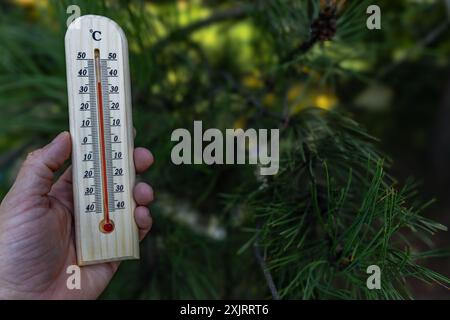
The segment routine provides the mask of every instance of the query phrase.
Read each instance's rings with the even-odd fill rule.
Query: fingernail
[[[57,143],[66,138],[69,133],[66,131],[64,131],[59,134],[52,140],[51,144],[53,144]]]

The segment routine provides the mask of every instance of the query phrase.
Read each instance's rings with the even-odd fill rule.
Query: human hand
[[[69,290],[66,285],[68,275],[66,271],[68,265],[77,265],[73,222],[73,197],[71,168],[67,169],[56,182],[53,181],[54,173],[63,166],[64,162],[69,159],[71,152],[70,134],[64,131],[48,145],[30,154],[22,166],[12,187],[0,205],[0,299],[96,299],[108,284],[119,266],[119,262],[106,263],[81,267],[81,290]],[[134,214],[139,231],[141,241],[151,228],[152,220],[147,206],[153,199],[152,187],[144,183],[138,183],[134,189],[134,196],[137,206]],[[146,171],[153,162],[153,155],[145,148],[136,148],[134,152],[135,169],[139,173]]]

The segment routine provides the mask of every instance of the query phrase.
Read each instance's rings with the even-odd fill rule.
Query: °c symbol
[[[99,41],[103,38],[100,37],[101,33],[101,31],[91,31],[92,33],[92,37],[95,41]]]

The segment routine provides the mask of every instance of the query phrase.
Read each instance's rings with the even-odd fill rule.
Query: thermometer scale
[[[135,172],[133,158],[134,150],[127,40],[123,31],[113,20],[102,16],[88,15],[77,18],[72,22],[67,31],[65,39],[70,126],[72,141],[72,151],[75,232],[78,264],[83,265],[113,261],[139,258],[138,230],[134,220],[135,203],[132,192],[135,181]]]

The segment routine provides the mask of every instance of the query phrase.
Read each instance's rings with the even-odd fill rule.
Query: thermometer
[[[83,265],[113,261],[139,258],[138,230],[134,218],[135,204],[132,193],[135,180],[135,172],[133,158],[134,151],[129,68],[127,40],[123,31],[113,20],[102,16],[86,15],[78,18],[69,25],[65,38],[65,42],[70,128],[72,140],[72,151],[75,232],[78,264]]]

